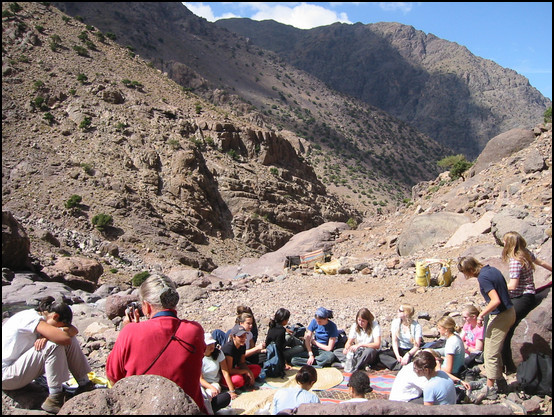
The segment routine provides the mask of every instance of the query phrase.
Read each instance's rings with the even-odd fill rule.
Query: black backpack
[[[546,355],[542,353],[531,353],[528,358],[517,367],[517,380],[521,389],[526,393],[530,395],[545,395],[552,396],[552,357]]]

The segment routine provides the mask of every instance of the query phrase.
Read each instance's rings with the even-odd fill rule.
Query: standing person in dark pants
[[[536,305],[535,294],[534,274],[535,264],[539,265],[552,272],[552,266],[546,262],[538,258],[531,252],[527,248],[527,244],[524,238],[517,232],[512,231],[506,233],[503,237],[504,247],[502,253],[502,259],[509,264],[509,277],[508,288],[510,297],[515,309],[517,319],[507,335],[502,354],[504,364],[508,373],[512,373],[516,371],[511,352],[511,339],[516,328],[519,323]]]
[[[510,298],[506,282],[501,272],[497,269],[488,265],[483,265],[476,259],[472,257],[462,257],[458,263],[458,270],[468,278],[477,278],[481,293],[487,304],[477,318],[483,319],[485,315],[490,315],[488,324],[485,331],[484,352],[484,362],[487,379],[487,384],[491,397],[499,390],[505,390],[506,381],[503,377],[502,350],[507,333],[515,322],[516,313]]]

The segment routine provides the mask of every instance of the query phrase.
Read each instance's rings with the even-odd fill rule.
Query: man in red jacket
[[[207,413],[200,388],[200,378],[205,348],[204,330],[199,323],[178,318],[175,308],[179,299],[175,284],[167,277],[153,274],[140,287],[139,296],[142,301],[142,313],[149,319],[140,321],[139,309],[130,310],[124,319],[122,328],[112,351],[107,358],[106,373],[109,380],[114,383],[127,376],[149,374],[162,376],[171,380],[181,387],[195,402],[203,413]]]

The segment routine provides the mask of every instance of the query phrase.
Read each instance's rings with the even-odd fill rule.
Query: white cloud
[[[400,11],[404,13],[407,13],[411,11],[413,7],[414,2],[379,2],[379,7],[383,10],[389,12],[393,12]]]
[[[213,12],[210,6],[202,3],[196,2],[183,2],[182,4],[190,10],[194,15],[202,17],[207,20],[212,22],[216,20],[214,16]]]
[[[302,3],[295,6],[286,6],[281,4],[267,3],[249,3],[250,6],[258,9],[250,18],[254,20],[274,20],[278,22],[296,27],[302,29],[309,29],[314,27],[328,25],[336,22],[351,23],[346,13],[341,13],[337,14],[336,12],[317,5]]]
[[[211,22],[224,18],[241,17],[247,17],[251,14],[250,18],[254,20],[272,20],[302,29],[310,29],[314,27],[328,25],[337,22],[350,23],[347,13],[338,13],[334,11],[318,5],[303,3],[286,3],[242,2],[221,2],[220,5],[241,10],[237,14],[230,12],[225,12],[220,16],[216,16],[211,6],[200,2],[182,2],[193,14],[202,17]]]

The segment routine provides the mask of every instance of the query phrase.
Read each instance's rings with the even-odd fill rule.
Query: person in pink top
[[[467,368],[471,368],[476,364],[475,359],[482,354],[484,343],[484,327],[483,320],[479,317],[480,311],[476,306],[469,304],[462,310],[462,316],[464,323],[460,335],[461,338],[464,343],[466,357],[464,363]]]

